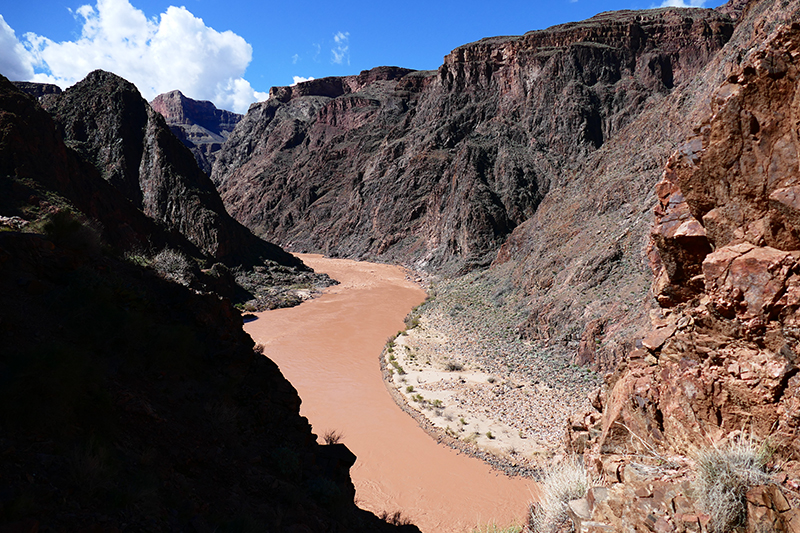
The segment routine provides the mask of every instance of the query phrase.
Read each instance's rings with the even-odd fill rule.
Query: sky
[[[266,99],[271,86],[283,86],[314,78],[349,75],[378,66],[389,65],[421,70],[437,69],[451,49],[486,37],[521,34],[557,24],[584,19],[606,10],[643,9],[665,5],[716,7],[724,0],[611,0],[508,0],[501,2],[466,0],[409,0],[384,4],[359,0],[288,2],[225,0],[7,0],[0,4],[0,73],[13,81],[33,81],[57,84],[66,89],[97,68],[111,71],[134,83],[147,100],[176,88],[192,99],[210,100],[219,108],[244,113],[252,102]]]

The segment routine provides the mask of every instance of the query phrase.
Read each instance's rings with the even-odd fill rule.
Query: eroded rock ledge
[[[797,367],[800,350],[800,232],[796,199],[800,143],[795,129],[800,117],[800,24],[794,23],[781,27],[747,57],[714,94],[710,116],[696,129],[696,135],[671,156],[657,189],[658,199],[650,258],[656,275],[653,290],[662,308],[651,313],[652,330],[640,340],[608,383],[608,389],[593,402],[603,415],[595,425],[574,419],[567,433],[567,441],[611,486],[593,491],[582,502],[573,502],[571,513],[581,531],[622,530],[641,523],[652,531],[704,531],[713,526],[692,499],[689,481],[694,454],[741,432],[766,440],[774,450],[773,462],[782,466],[766,485],[753,487],[747,494],[747,531],[800,531],[800,512],[797,508],[800,444],[797,435],[800,418],[800,375]]]

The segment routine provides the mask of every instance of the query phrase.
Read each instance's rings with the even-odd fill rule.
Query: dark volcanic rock
[[[242,115],[224,110],[219,110],[210,101],[199,101],[186,97],[180,91],[176,90],[159,95],[150,103],[151,107],[162,115],[173,132],[193,153],[199,165],[204,172],[210,174],[214,160],[223,143],[241,119]]]
[[[272,260],[285,265],[300,266],[300,261],[276,246],[257,238],[228,215],[213,185],[197,165],[190,151],[171,133],[162,116],[152,109],[132,84],[111,73],[96,71],[57,98],[49,97],[43,102],[47,110],[52,113],[67,143],[96,166],[106,180],[119,190],[138,208],[150,217],[170,229],[184,235],[204,253],[213,259],[230,265],[259,263],[264,260]]]

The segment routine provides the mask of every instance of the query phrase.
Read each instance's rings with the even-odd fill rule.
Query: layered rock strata
[[[192,152],[200,167],[206,174],[210,174],[217,153],[238,122],[242,119],[242,115],[228,111],[217,109],[210,101],[199,101],[186,97],[179,91],[175,90],[157,96],[150,104],[152,108],[163,116],[171,130]]]

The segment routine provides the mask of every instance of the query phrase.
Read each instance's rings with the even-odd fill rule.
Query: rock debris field
[[[571,364],[569,351],[544,350],[534,342],[520,339],[513,327],[524,320],[524,296],[511,286],[497,287],[492,279],[478,272],[431,288],[432,297],[406,318],[408,329],[389,341],[382,355],[387,385],[396,390],[397,401],[428,430],[462,450],[479,456],[510,473],[526,473],[536,469],[542,459],[562,452],[565,424],[571,415],[585,411],[589,406],[588,395],[600,385],[600,377],[588,369]]]

